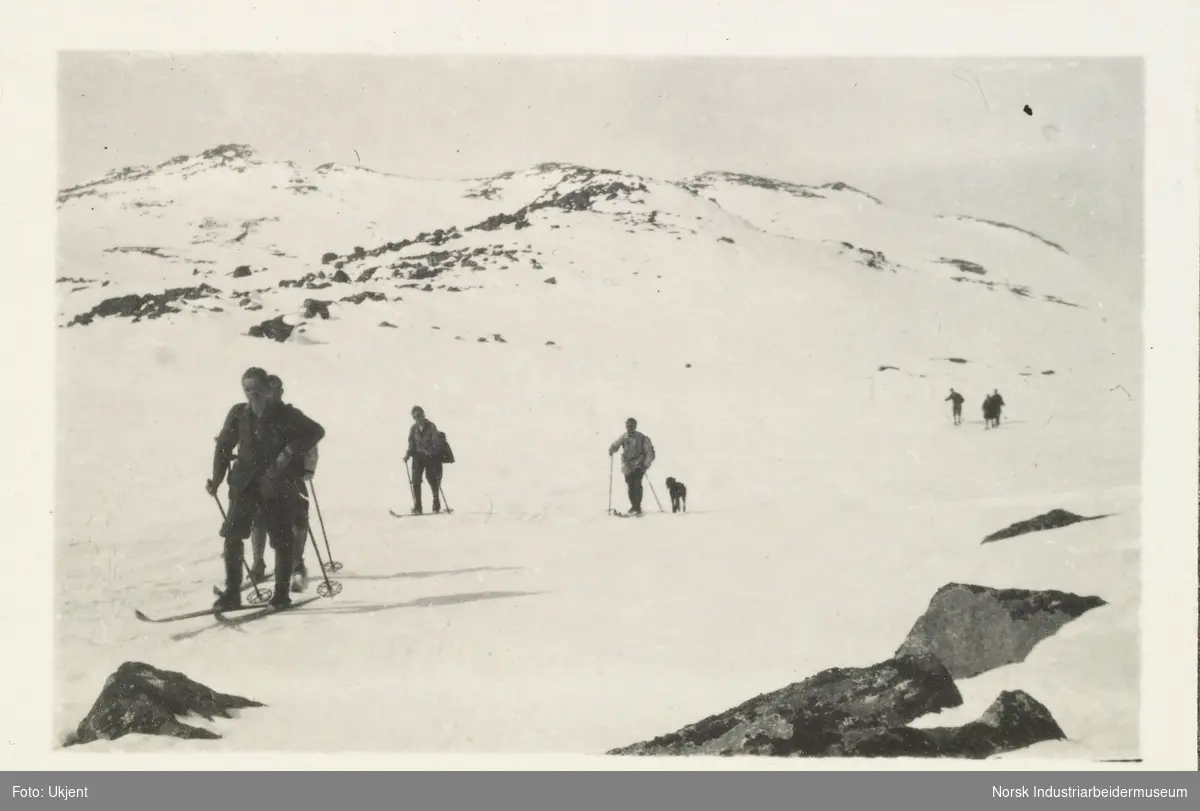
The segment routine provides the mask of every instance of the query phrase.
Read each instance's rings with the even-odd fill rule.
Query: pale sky
[[[701,58],[691,59],[325,56],[212,54],[155,57],[67,54],[60,60],[60,188],[92,179],[125,165],[151,164],[225,143],[249,143],[264,160],[291,160],[309,168],[332,160],[416,177],[481,177],[549,161],[567,161],[672,180],[710,170],[739,171],[803,183],[845,181],[897,207],[939,214],[965,214],[1024,226],[1061,245],[1105,274],[1136,285],[1141,281],[1143,104],[1141,62],[1109,59],[1075,61],[780,58]]]

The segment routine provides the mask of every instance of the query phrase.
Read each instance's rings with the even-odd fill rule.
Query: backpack
[[[445,433],[438,431],[436,443],[437,450],[435,458],[440,462],[444,464],[454,464],[455,458]]]

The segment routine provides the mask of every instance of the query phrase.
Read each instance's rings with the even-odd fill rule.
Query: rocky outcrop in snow
[[[1031,533],[1069,526],[1076,523],[1101,519],[1108,516],[1096,516],[1088,517],[1077,515],[1065,510],[1057,508],[1028,520],[1017,522],[1006,528],[990,534],[983,539],[983,544]],[[1043,375],[1054,373],[1051,371],[1043,371]]]
[[[934,658],[904,655],[866,668],[835,668],[762,696],[667,735],[610,752],[614,754],[645,755],[736,755],[821,756],[853,754],[859,740],[872,740],[923,715],[962,705],[962,698],[946,668]]]
[[[1056,633],[1059,629],[1088,611],[1106,604],[1101,598],[1094,596],[1085,597],[1058,591],[1001,590],[977,585],[950,583],[938,589],[925,613],[918,620],[895,655],[933,655],[943,662],[954,678],[969,678],[999,667],[1023,661],[1037,644]]]
[[[125,662],[107,679],[99,696],[86,716],[64,742],[64,746],[84,744],[98,740],[112,740],[133,733],[171,736],[186,739],[216,739],[222,737],[214,732],[182,722],[179,718],[194,715],[211,721],[218,717],[232,718],[231,710],[265,706],[260,702],[234,695],[223,694],[190,679],[182,673],[162,670],[141,662]]]
[[[1018,690],[1002,692],[978,720],[959,727],[924,728],[898,727],[855,740],[852,755],[870,757],[963,757],[980,759],[1025,748],[1041,742],[1065,739],[1065,735],[1047,708],[1026,692]]]
[[[955,681],[1023,660],[1037,644],[1086,611],[1105,604],[1103,600],[1054,591],[999,590],[981,586],[952,583],[940,588],[893,658],[867,668],[834,668],[652,740],[612,750],[610,754],[648,755],[891,756],[982,758],[1065,737],[1049,710],[1023,690],[1004,691],[978,720],[957,728],[915,728],[908,725],[919,717],[963,704]]]

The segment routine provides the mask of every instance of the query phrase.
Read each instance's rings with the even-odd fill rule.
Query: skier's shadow
[[[308,609],[305,613],[325,615],[334,614],[364,614],[411,608],[429,608],[470,603],[480,601],[540,595],[550,593],[545,591],[486,591],[436,596],[394,603],[341,606],[334,604],[327,607]]]
[[[387,604],[362,604],[345,606],[331,605],[327,608],[305,608],[294,612],[284,612],[269,615],[275,617],[283,617],[307,614],[327,615],[338,614],[367,614],[406,608],[428,608],[469,603],[486,600],[503,599],[544,594],[549,593],[544,591],[487,591],[480,592],[445,595]],[[218,623],[172,635],[171,640],[178,641],[192,638],[207,631],[224,627],[228,630],[242,630],[240,625],[226,625]],[[322,600],[321,604],[329,605]]]
[[[332,576],[337,579],[370,581],[377,580],[408,579],[419,579],[432,577],[485,572],[508,571],[516,571],[526,568],[514,566],[494,567],[483,566],[453,570],[400,572],[386,575],[366,575],[346,574],[339,572]],[[317,583],[321,582],[321,577],[318,575],[310,577],[310,581]]]

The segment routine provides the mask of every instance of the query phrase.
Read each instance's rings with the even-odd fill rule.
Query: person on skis
[[[643,493],[642,479],[655,459],[655,450],[649,437],[637,431],[637,421],[632,417],[626,420],[626,432],[610,445],[609,452],[610,458],[618,449],[622,450],[622,472],[625,478],[631,507],[630,513],[636,515],[642,514],[641,502]]]
[[[991,404],[991,419],[992,427],[999,427],[1000,423],[1001,415],[1002,410],[1005,404],[1003,398],[996,388],[989,397]]]
[[[949,395],[944,401],[952,401],[952,413],[954,424],[957,425],[961,424],[962,406],[964,400],[963,396],[955,391],[952,387]]]
[[[436,425],[427,418],[422,407],[418,405],[412,408],[411,413],[414,422],[409,431],[407,452],[403,461],[413,460],[411,482],[413,502],[412,514],[419,515],[423,513],[422,498],[422,477],[428,481],[432,495],[432,508],[434,513],[440,512],[441,508],[440,500],[443,469],[443,438]]]
[[[308,586],[308,575],[304,558],[304,551],[307,545],[309,522],[309,506],[308,491],[305,483],[311,481],[315,473],[319,455],[318,451],[319,445],[314,445],[303,457],[303,475],[297,482],[297,492],[295,534],[293,541],[293,560],[290,590],[294,593],[303,592]],[[265,551],[267,540],[264,510],[260,508],[253,523],[251,535],[253,559],[250,575],[257,584],[266,580]],[[275,375],[268,375],[268,381],[273,403],[282,403],[283,387],[281,379]]]
[[[266,530],[275,546],[275,585],[271,605],[276,608],[290,607],[289,582],[291,576],[297,505],[298,481],[303,475],[303,456],[325,436],[324,428],[295,407],[272,398],[267,372],[258,367],[252,367],[243,374],[241,382],[246,402],[235,404],[229,411],[215,443],[212,477],[206,484],[206,491],[214,497],[228,473],[229,507],[219,533],[224,541],[225,588],[214,604],[217,609],[240,608],[246,538],[250,536],[254,518],[261,508]]]

